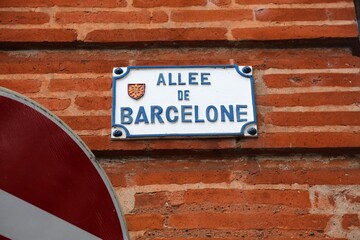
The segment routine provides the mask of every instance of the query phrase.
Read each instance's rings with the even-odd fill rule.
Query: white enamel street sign
[[[257,137],[256,114],[252,73],[252,67],[232,65],[220,66],[162,66],[158,67],[148,66],[134,66],[114,68],[113,74],[112,130],[111,135],[113,139],[159,138],[166,137],[176,138],[187,137],[211,137],[242,136]]]

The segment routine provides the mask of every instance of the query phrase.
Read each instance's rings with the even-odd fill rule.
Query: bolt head
[[[116,72],[114,73],[119,75],[123,73],[124,72],[122,68],[116,68],[114,72]]]
[[[116,137],[121,137],[122,135],[122,131],[118,130],[116,130],[113,132],[113,136]]]
[[[251,68],[248,66],[246,66],[242,68],[242,72],[246,74],[252,73],[251,72]]]
[[[255,128],[249,128],[247,131],[248,134],[252,136],[256,135],[257,133],[257,129]]]

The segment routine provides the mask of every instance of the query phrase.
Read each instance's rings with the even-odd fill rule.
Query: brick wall
[[[75,131],[96,154],[117,192],[125,214],[131,239],[226,239],[360,239],[360,76],[360,58],[353,53],[358,43],[358,29],[353,0],[171,0],[90,0],[86,1],[54,0],[1,0],[0,5],[0,86],[20,92],[49,108]],[[118,141],[110,142],[111,96],[111,73],[114,66],[143,65],[206,65],[210,64],[228,64],[253,65],[254,71],[259,137],[255,139],[228,138]]]

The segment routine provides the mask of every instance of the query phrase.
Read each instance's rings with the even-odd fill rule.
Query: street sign
[[[252,68],[248,66],[225,65],[227,66],[164,66],[158,67],[134,66],[114,68],[113,73],[112,138],[113,139],[153,138],[168,137],[215,137],[240,136],[257,137],[256,113],[252,72]]]
[[[118,203],[109,181],[92,154],[85,145],[64,123],[38,104],[16,93],[0,88],[0,239],[37,240],[61,240],[65,239],[88,240],[128,240],[128,235],[126,225]]]

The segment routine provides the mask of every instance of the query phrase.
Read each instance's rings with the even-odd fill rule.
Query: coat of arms
[[[132,98],[136,100],[137,100],[144,96],[145,92],[145,84],[128,84],[128,95]]]

